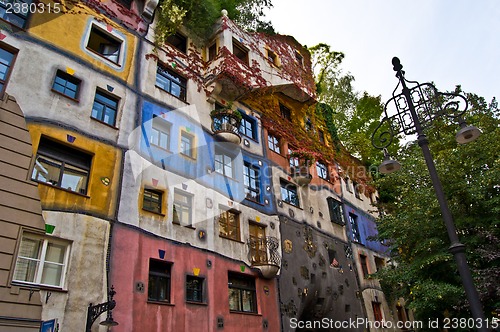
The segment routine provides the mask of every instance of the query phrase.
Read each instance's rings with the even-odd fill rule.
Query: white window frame
[[[66,280],[66,274],[68,267],[70,253],[71,243],[53,237],[49,237],[28,233],[23,233],[19,246],[16,260],[16,264],[12,278],[12,282],[15,283],[37,285],[64,289]],[[52,243],[65,246],[65,252],[62,264],[53,262],[49,262],[52,264],[62,265],[61,278],[59,284],[60,285],[43,284],[41,281],[46,261],[47,250],[49,243]],[[38,262],[34,277],[34,281],[16,280],[15,278],[18,267],[19,259],[24,259]],[[38,258],[25,257],[21,256],[20,250],[21,250],[22,243],[25,238],[32,240],[38,241],[42,240],[43,242]]]
[[[124,67],[124,60],[126,57],[126,40],[125,36],[121,33],[114,29],[110,32],[105,24],[99,22],[89,18],[89,21],[86,33],[83,39],[82,48],[86,53],[97,59],[101,61],[110,67],[118,71],[123,71]],[[107,34],[112,38],[119,40],[121,42],[118,59],[116,63],[109,59],[92,51],[87,48],[91,34],[92,30],[94,26],[98,29]]]
[[[151,128],[151,132],[149,136],[149,143],[157,147],[170,152],[171,130],[171,123],[162,119],[161,117],[154,116],[152,120]],[[167,138],[166,146],[161,146],[161,137],[163,133]],[[153,137],[156,130],[157,134]]]
[[[232,157],[221,149],[216,147],[214,153],[214,171],[222,175],[230,178],[234,178],[234,162]]]

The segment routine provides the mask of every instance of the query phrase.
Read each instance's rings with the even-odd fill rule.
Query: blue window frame
[[[239,130],[241,134],[255,140],[257,139],[257,125],[256,120],[245,114],[245,113],[241,112],[242,116],[242,118]]]
[[[111,126],[115,126],[116,116],[117,111],[118,107],[118,103],[119,99],[115,97],[109,95],[100,90],[96,90],[96,91],[91,117],[97,120],[105,123]]]

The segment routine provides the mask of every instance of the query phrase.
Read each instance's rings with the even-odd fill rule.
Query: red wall
[[[183,244],[179,244],[152,236],[120,224],[114,224],[113,231],[110,270],[110,282],[117,292],[115,298],[117,303],[112,316],[120,324],[110,330],[114,332],[123,331],[201,331],[217,331],[217,317],[221,315],[224,319],[224,331],[265,331],[262,326],[263,319],[267,319],[269,324],[268,331],[280,331],[280,323],[276,279],[268,280],[261,278],[244,263]],[[241,272],[240,265],[245,265],[244,273],[255,277],[258,314],[230,313],[228,299],[228,271]],[[171,304],[147,303],[149,258],[159,259],[159,249],[165,250],[165,261],[173,263],[171,271]],[[199,276],[205,278],[207,305],[185,303],[185,275],[192,274],[195,267],[200,269]],[[136,291],[135,284],[139,281],[144,283],[144,292]],[[212,264],[211,268],[207,268],[207,260],[211,260]],[[269,288],[268,295],[264,291],[264,285]]]

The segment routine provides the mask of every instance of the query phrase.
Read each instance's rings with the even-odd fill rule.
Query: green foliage
[[[404,147],[398,157],[403,167],[400,171],[377,179],[377,186],[381,194],[380,206],[387,213],[378,222],[379,238],[389,241],[396,266],[384,270],[378,274],[383,280],[384,288],[393,299],[402,296],[408,300],[418,319],[439,318],[447,311],[453,317],[470,316],[454,259],[448,251],[449,241],[425,162],[419,146],[414,142]],[[434,123],[427,133],[436,165],[461,242],[466,245],[467,255],[486,314],[491,317],[492,311],[500,306],[500,249],[498,245],[500,236],[500,115],[495,99],[488,105],[483,98],[468,93],[471,109],[467,115],[467,122],[476,125],[484,132],[475,142],[460,146],[455,141],[455,134],[458,128],[450,119],[444,117]]]
[[[182,25],[187,29],[194,42],[200,44],[204,42],[210,37],[213,32],[213,26],[218,18],[221,16],[221,10],[224,9],[228,11],[228,16],[243,28],[252,31],[259,31],[274,32],[271,22],[262,20],[264,9],[272,7],[271,0],[161,0],[158,9],[158,21],[155,32],[155,43],[157,47],[164,44],[168,36],[172,34]]]

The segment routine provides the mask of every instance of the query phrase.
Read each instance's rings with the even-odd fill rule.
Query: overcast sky
[[[331,45],[333,50],[345,52],[345,58],[341,67],[346,72],[350,72],[355,78],[355,89],[361,91],[366,91],[372,95],[382,95],[383,102],[390,98],[397,83],[391,63],[391,58],[398,55],[406,73],[406,78],[423,82],[434,82],[440,91],[453,90],[459,83],[465,91],[477,93],[490,101],[493,96],[500,97],[500,0],[420,0],[416,1],[382,0],[272,0],[274,7],[267,16],[272,22],[278,33],[292,35],[303,45],[312,46],[321,42]]]

